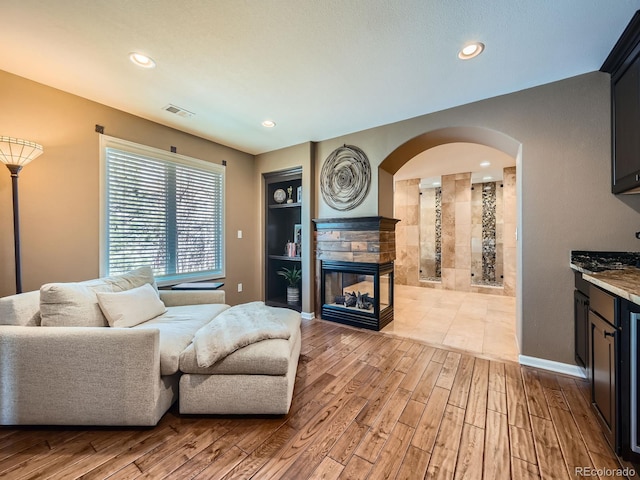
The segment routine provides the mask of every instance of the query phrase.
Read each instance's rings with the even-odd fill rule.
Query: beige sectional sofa
[[[163,313],[135,325],[110,327],[112,312],[106,318],[97,297],[119,301],[119,296],[108,297],[108,293],[150,290],[146,284],[156,287],[150,269],[139,269],[126,275],[70,284],[47,284],[37,291],[0,298],[0,425],[154,425],[178,398],[181,413],[232,414],[286,414],[290,405],[300,349],[300,314],[287,309],[270,309],[271,314],[289,330],[289,339],[267,339],[241,348],[207,368],[198,365],[192,341],[197,332],[232,307],[224,303],[224,291],[156,291]],[[119,321],[134,323],[125,313]]]

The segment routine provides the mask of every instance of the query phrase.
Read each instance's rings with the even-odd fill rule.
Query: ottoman
[[[272,314],[288,327],[291,334],[289,339],[266,339],[241,348],[209,367],[204,368],[198,366],[193,342],[181,353],[179,363],[182,374],[179,386],[179,411],[183,414],[284,414],[288,413],[291,403],[301,345],[300,325],[301,321],[300,313],[284,308],[269,307]]]

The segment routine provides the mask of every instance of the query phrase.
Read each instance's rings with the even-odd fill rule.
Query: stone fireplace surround
[[[317,265],[315,286],[316,294],[316,305],[320,305],[320,315],[323,319],[354,326],[376,330],[380,330],[393,320],[393,266],[396,255],[395,242],[395,226],[398,220],[385,217],[369,217],[314,219],[315,227],[315,248]],[[350,291],[358,289],[368,289],[367,293],[374,299],[371,309],[362,309],[335,304],[333,298],[343,290]],[[341,286],[336,286],[336,282],[340,282]],[[359,276],[360,282],[355,281]]]

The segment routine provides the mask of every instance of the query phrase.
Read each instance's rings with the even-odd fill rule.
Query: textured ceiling
[[[281,0],[1,0],[0,69],[254,154],[308,141],[318,141],[597,70],[640,4],[640,0]],[[457,59],[457,51],[463,44],[475,40],[485,42],[485,53],[465,63]],[[154,70],[142,70],[127,60],[131,51],[147,53],[158,63]],[[162,110],[171,103],[195,113],[192,118],[182,118]],[[259,124],[268,117],[278,124],[269,130]]]

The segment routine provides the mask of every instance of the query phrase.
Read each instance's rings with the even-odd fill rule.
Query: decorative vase
[[[299,288],[297,287],[287,287],[287,304],[292,305],[297,305],[299,302],[300,297],[299,292]]]

